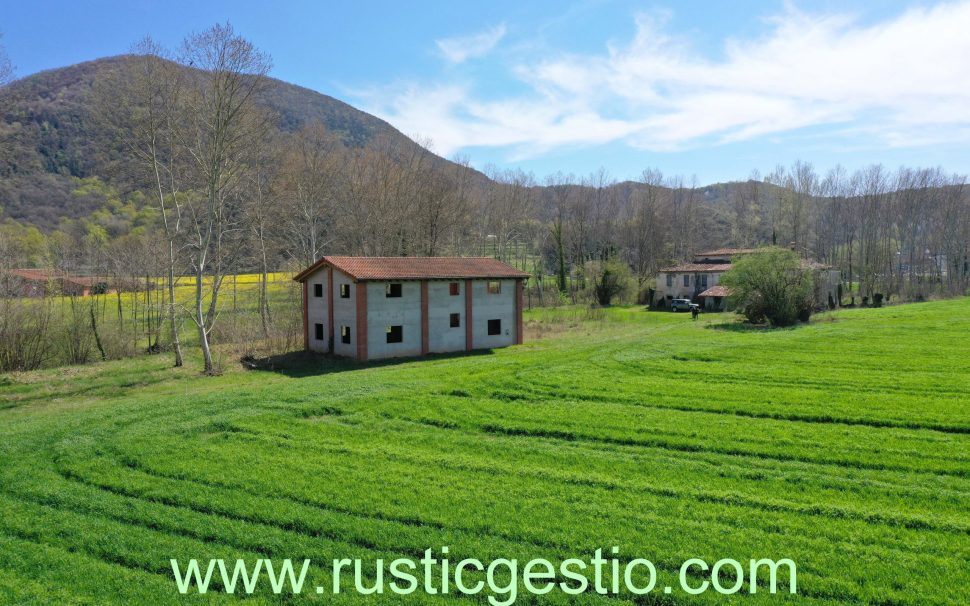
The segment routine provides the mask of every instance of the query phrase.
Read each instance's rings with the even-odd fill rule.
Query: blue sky
[[[227,21],[273,57],[275,77],[326,93],[388,120],[406,134],[432,140],[433,148],[444,156],[465,155],[478,167],[520,168],[542,177],[558,170],[582,175],[603,167],[619,179],[635,178],[647,167],[708,182],[745,178],[755,169],[764,173],[800,158],[824,171],[839,163],[851,169],[871,163],[941,166],[952,173],[970,171],[970,2],[892,1],[856,3],[825,0],[785,2],[640,2],[597,0],[578,2],[499,1],[479,2],[197,2],[138,0],[123,2],[26,2],[3,0],[0,7],[1,40],[20,75],[123,52],[147,33],[173,48],[188,33]]]

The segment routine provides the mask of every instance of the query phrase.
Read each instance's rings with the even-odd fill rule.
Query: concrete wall
[[[330,267],[322,267],[305,280],[307,346],[311,351],[328,352],[331,344],[335,355],[358,358],[365,354],[369,360],[466,350],[469,333],[475,349],[502,347],[517,343],[516,280],[500,280],[501,292],[494,294],[488,292],[488,280],[442,280],[393,282],[401,285],[401,297],[386,297],[388,282],[357,282],[339,270],[333,269],[332,293],[328,293]],[[388,326],[402,326],[402,342],[387,343]],[[488,335],[488,320],[501,321],[501,332],[497,335]],[[422,325],[422,288],[426,288],[427,326]],[[469,324],[466,286],[471,283],[472,320]],[[344,343],[341,334],[343,326],[349,329],[350,343]],[[341,285],[349,286],[349,298],[340,298]],[[451,314],[459,314],[460,326],[451,327]],[[317,298],[314,294],[316,284],[322,285],[323,296]],[[316,339],[315,324],[322,325],[322,339]],[[451,295],[452,282],[458,283],[458,294]],[[332,300],[333,311],[327,309]],[[366,343],[366,354],[361,348]]]
[[[466,345],[465,288],[465,280],[456,281],[460,293],[456,296],[450,295],[450,281],[428,281],[428,320],[429,352],[447,352],[464,350]],[[456,328],[450,327],[450,316],[453,312],[460,314],[460,326]]]
[[[368,359],[379,359],[406,356],[416,356],[422,354],[421,323],[421,283],[417,281],[393,282],[401,283],[402,297],[387,298],[386,293],[387,282],[367,282]],[[403,339],[401,343],[387,343],[387,326],[399,325],[403,327]]]
[[[306,280],[307,294],[307,317],[308,345],[310,350],[320,352],[327,352],[329,335],[328,326],[328,299],[327,294],[328,268],[324,267],[311,274]],[[319,340],[315,338],[315,326],[318,323],[323,325],[323,338]],[[322,297],[314,297],[316,283],[322,285]]]
[[[473,336],[473,345],[475,349],[502,347],[514,344],[516,335],[515,300],[516,293],[515,280],[500,280],[502,291],[498,294],[491,294],[487,292],[488,280],[472,280],[473,316],[472,332]],[[501,319],[501,335],[488,336],[488,323],[489,319]]]
[[[356,318],[358,293],[354,281],[347,275],[335,269],[333,275],[334,328],[334,353],[341,356],[356,357],[357,353],[357,325]],[[341,326],[347,326],[350,328],[351,344],[343,344],[341,337]],[[340,288],[341,284],[349,284],[350,297],[345,299],[340,298]]]

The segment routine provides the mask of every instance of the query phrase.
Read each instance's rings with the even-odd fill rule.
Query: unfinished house
[[[325,256],[293,278],[303,285],[303,312],[305,349],[354,358],[361,361],[478,349],[496,348],[522,343],[524,281],[530,275],[491,258],[429,257],[367,257]]]

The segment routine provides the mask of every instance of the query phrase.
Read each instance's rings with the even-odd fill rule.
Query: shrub
[[[751,323],[762,323],[766,321],[775,326],[788,326],[800,321],[808,321],[813,308],[812,294],[814,290],[812,270],[805,268],[797,254],[789,250],[777,248],[767,248],[762,251],[741,257],[732,264],[732,268],[724,275],[721,281],[731,292],[731,303]]]
[[[629,267],[624,263],[614,259],[609,260],[590,262],[584,267],[584,274],[591,288],[591,294],[595,302],[603,307],[611,304],[614,298],[622,297],[627,291],[630,285],[631,275]]]
[[[38,369],[50,357],[52,348],[51,329],[53,313],[49,300],[22,300],[0,297],[0,372]]]

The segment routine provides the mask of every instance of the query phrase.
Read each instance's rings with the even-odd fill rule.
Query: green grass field
[[[588,557],[597,548],[621,547],[621,558],[646,557],[658,564],[658,585],[675,585],[679,564],[687,558],[792,558],[798,565],[798,595],[651,594],[635,603],[962,604],[970,594],[970,301],[960,300],[825,314],[806,327],[771,331],[743,327],[726,314],[701,318],[621,308],[593,314],[569,309],[530,311],[530,332],[545,337],[495,352],[373,365],[292,356],[285,372],[230,370],[219,378],[200,377],[193,366],[173,371],[163,356],[0,376],[0,604],[220,604],[237,599],[223,594],[178,596],[169,563],[170,558],[366,558],[420,557],[425,549],[449,545],[452,559]],[[448,596],[273,596],[265,591],[246,599],[248,603],[482,603],[486,599]],[[519,603],[635,604],[632,597],[568,596],[556,592],[538,598],[520,594]],[[323,571],[315,571],[315,584],[330,583]]]

